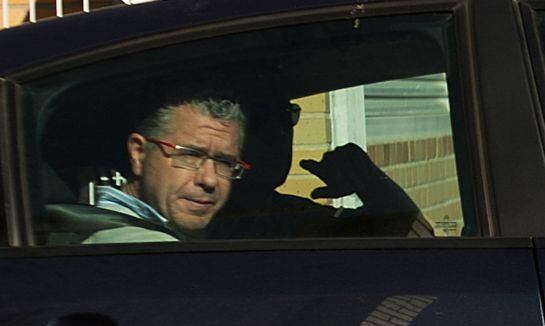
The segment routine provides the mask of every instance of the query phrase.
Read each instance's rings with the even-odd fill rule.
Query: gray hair
[[[239,127],[239,149],[242,150],[245,136],[246,118],[241,109],[239,104],[224,99],[218,100],[209,98],[205,100],[197,99],[178,102],[177,104],[167,105],[158,109],[147,117],[137,126],[136,131],[141,134],[147,137],[163,137],[174,132],[171,121],[175,112],[185,106],[188,106],[205,116],[231,123],[237,123]]]

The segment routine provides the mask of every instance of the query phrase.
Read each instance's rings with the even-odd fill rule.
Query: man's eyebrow
[[[233,161],[234,162],[238,160],[238,158],[234,155],[226,153],[220,152],[213,155],[210,155],[211,157],[223,160]],[[180,146],[186,147],[195,150],[208,154],[208,153],[205,148],[194,145],[186,144],[180,144]]]

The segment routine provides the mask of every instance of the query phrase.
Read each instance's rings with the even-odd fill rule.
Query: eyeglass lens
[[[174,167],[194,169],[195,170],[200,168],[206,159],[212,159],[214,163],[215,171],[218,175],[229,178],[239,178],[243,171],[242,164],[235,162],[231,162],[227,160],[220,159],[208,156],[206,153],[195,150],[185,150],[185,149],[171,155],[173,168]]]

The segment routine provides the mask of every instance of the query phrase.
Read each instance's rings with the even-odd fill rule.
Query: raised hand
[[[339,198],[359,191],[370,175],[375,174],[378,169],[371,161],[369,157],[365,151],[353,143],[335,148],[333,151],[325,152],[320,162],[308,159],[300,161],[300,166],[304,169],[315,175],[324,182],[326,186],[314,189],[311,194],[311,198]],[[381,172],[379,178],[384,176]]]

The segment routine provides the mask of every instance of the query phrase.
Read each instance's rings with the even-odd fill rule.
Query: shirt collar
[[[97,206],[118,205],[128,209],[133,212],[135,217],[148,221],[152,223],[162,225],[172,232],[179,236],[181,240],[187,238],[178,229],[171,225],[168,219],[167,219],[159,213],[152,207],[143,201],[133,196],[127,194],[117,189],[110,186],[95,186],[95,194],[97,198],[96,204]]]

